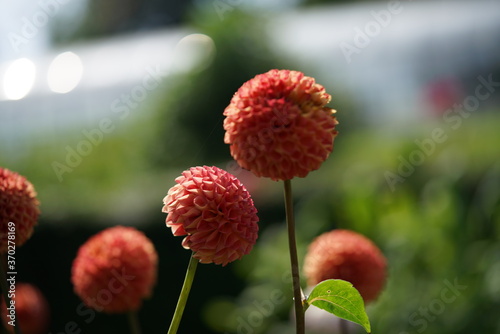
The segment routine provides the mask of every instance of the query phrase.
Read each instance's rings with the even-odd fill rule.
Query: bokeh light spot
[[[64,52],[55,57],[48,69],[47,80],[50,90],[56,93],[67,93],[73,90],[77,86],[81,79],[83,74],[83,65],[79,56],[72,52]]]
[[[208,67],[211,63],[214,57],[216,49],[215,44],[212,38],[203,34],[191,34],[182,38],[175,47],[174,63],[173,70],[179,72],[183,72],[200,71]]]
[[[19,58],[10,64],[5,73],[3,83],[5,97],[10,100],[18,100],[24,98],[30,91],[35,81],[36,73],[36,69],[34,63],[30,60],[26,58]]]

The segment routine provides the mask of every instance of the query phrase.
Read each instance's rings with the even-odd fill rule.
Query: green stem
[[[285,204],[286,218],[288,234],[291,269],[293,282],[294,302],[295,308],[296,330],[296,334],[305,334],[305,320],[303,306],[303,294],[300,285],[300,279],[295,232],[295,225],[293,209],[293,201],[291,185],[291,180],[284,180],[284,190]]]
[[[139,323],[138,315],[136,311],[132,311],[128,313],[129,327],[130,325],[131,333],[134,334],[141,334],[140,321]]]
[[[199,261],[192,256],[191,256],[184,282],[178,301],[171,324],[167,334],[176,334],[184,311],[191,288],[196,271],[197,265]]]
[[[10,299],[8,295],[9,288],[7,285],[6,268],[5,257],[2,257],[0,261],[0,284],[1,292],[4,298],[6,305],[6,307],[9,307],[10,303]],[[13,326],[14,332],[16,334],[21,334],[21,332],[18,321],[16,320],[15,326]]]

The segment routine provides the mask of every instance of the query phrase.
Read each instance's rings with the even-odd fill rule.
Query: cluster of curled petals
[[[386,259],[376,245],[370,240],[364,236],[349,230],[334,230],[321,235],[314,240],[309,247],[308,252],[305,258],[304,271],[310,286],[314,286],[320,282],[329,279],[341,279],[350,282],[360,293],[366,303],[375,300],[385,285],[386,277]]]
[[[80,248],[72,266],[72,282],[76,293],[84,302],[88,306],[99,311],[110,313],[122,313],[139,309],[143,299],[149,297],[156,281],[158,256],[152,243],[143,233],[131,227],[116,226],[105,230],[93,236],[84,244]]]
[[[18,247],[22,245],[31,237],[34,227],[37,223],[39,212],[39,202],[36,197],[36,193],[32,184],[24,177],[7,169],[0,167],[0,253],[6,253],[8,246],[8,236],[9,226],[9,222],[14,223],[15,235],[15,243]]]
[[[311,171],[318,169],[332,151],[334,139],[337,134],[335,128],[338,123],[334,115],[335,111],[325,106],[332,99],[322,86],[316,83],[314,79],[296,71],[275,69],[257,76],[243,84],[235,94],[224,112],[225,143],[230,144],[230,153],[240,166],[251,171],[258,176],[268,177],[274,180],[287,180],[296,177],[304,177]]]
[[[257,211],[249,193],[236,177],[225,171],[216,167],[192,167],[185,171],[175,180],[177,184],[170,189],[164,200],[163,212],[167,213],[166,224],[175,236],[186,236],[182,243],[183,247],[192,250],[194,258],[199,259],[201,263],[212,263],[225,265],[249,253],[256,241],[258,230],[258,220]]]
[[[42,292],[36,287],[27,283],[17,283],[16,286],[15,294],[12,299],[15,304],[15,310],[11,307],[10,311],[5,305],[4,301],[2,305],[2,319],[5,327],[10,333],[14,333],[14,328],[8,323],[15,319],[15,324],[21,328],[23,334],[47,334],[50,321],[50,313],[49,306]]]

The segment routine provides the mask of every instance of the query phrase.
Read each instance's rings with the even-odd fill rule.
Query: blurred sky
[[[4,1],[0,6],[0,29],[2,36],[0,43],[0,62],[10,61],[22,57],[38,57],[50,51],[51,47],[51,29],[57,19],[64,23],[64,30],[71,31],[75,29],[81,21],[82,13],[86,10],[87,0],[77,1],[60,0],[56,1],[48,0],[44,1],[22,0],[16,1]]]

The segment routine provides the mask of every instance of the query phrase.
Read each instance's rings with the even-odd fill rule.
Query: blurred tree
[[[59,29],[56,25],[53,30],[53,40],[60,43],[80,39],[87,39],[140,30],[147,30],[174,25],[178,25],[184,22],[186,13],[192,4],[193,0],[180,1],[170,0],[166,1],[154,0],[110,0],[106,1],[88,0],[87,10],[81,24],[74,32],[68,36],[66,32]]]
[[[157,108],[158,113],[155,141],[149,147],[154,160],[160,166],[181,166],[186,167],[198,164],[210,164],[231,159],[228,147],[223,141],[224,134],[223,125],[223,112],[235,91],[246,81],[258,74],[280,66],[279,62],[269,51],[266,44],[265,22],[258,18],[235,10],[221,20],[214,11],[205,12],[199,11],[192,13],[190,20],[194,29],[211,37],[215,43],[216,54],[211,65],[205,70],[178,75],[171,80],[176,83],[167,92],[164,99]]]

